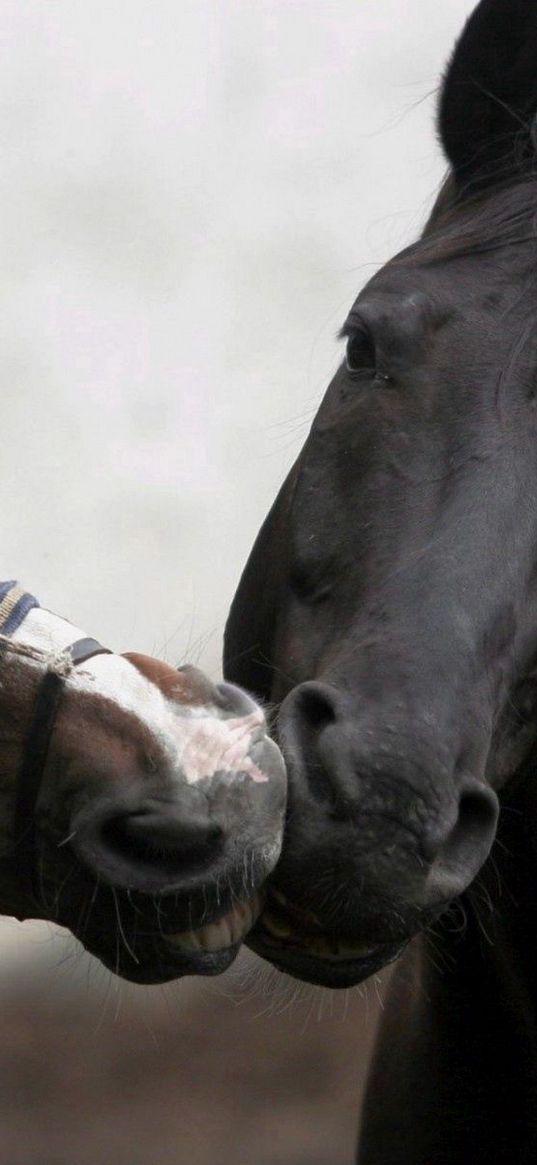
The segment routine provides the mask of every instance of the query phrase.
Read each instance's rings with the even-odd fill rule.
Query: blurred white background
[[[0,220],[2,421],[0,578],[18,577],[47,606],[68,616],[115,649],[142,649],[177,662],[189,656],[217,676],[225,615],[253,537],[304,437],[339,353],[334,336],[359,288],[380,264],[417,235],[444,169],[434,132],[434,95],[444,62],[473,0],[46,0],[2,0],[0,7]],[[42,930],[7,922],[0,933],[2,960],[42,955]]]
[[[472,0],[105,0],[3,0],[0,8],[1,262],[0,361],[2,416],[0,578],[18,576],[47,605],[68,615],[115,648],[156,651],[174,660],[201,649],[201,663],[217,673],[226,611],[253,536],[303,438],[337,356],[334,335],[358,289],[378,264],[416,235],[443,169],[433,130],[433,96],[445,58]]]

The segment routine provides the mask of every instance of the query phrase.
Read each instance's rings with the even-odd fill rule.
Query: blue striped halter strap
[[[17,775],[15,810],[15,837],[16,855],[21,875],[26,881],[32,897],[37,900],[35,810],[40,790],[57,713],[65,683],[65,676],[55,666],[52,658],[39,683],[33,707],[29,729]],[[13,581],[0,582],[0,664],[9,644],[9,639],[19,628],[30,611],[40,606],[37,599]],[[74,666],[85,662],[96,655],[112,653],[93,638],[79,638],[60,653]]]

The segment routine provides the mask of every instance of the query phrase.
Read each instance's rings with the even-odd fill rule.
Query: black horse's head
[[[537,5],[535,0],[483,0],[468,23],[448,69],[440,99],[439,130],[451,170],[421,240],[387,264],[358,296],[343,327],[347,353],[324,398],[305,446],[259,536],[235,599],[227,629],[226,675],[280,706],[278,730],[290,773],[286,837],[269,907],[251,942],[257,951],[300,978],[335,985],[357,982],[397,955],[404,944],[470,886],[490,852],[498,823],[498,793],[523,766],[537,735],[537,391]]]

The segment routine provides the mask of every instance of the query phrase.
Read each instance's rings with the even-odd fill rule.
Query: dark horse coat
[[[444,79],[439,106],[439,130],[450,172],[422,238],[384,267],[358,296],[345,322],[346,357],[330,385],[303,449],[259,535],[231,610],[226,639],[226,674],[279,707],[277,730],[290,771],[287,834],[265,913],[250,937],[255,950],[296,977],[332,985],[351,985],[398,958],[369,1085],[359,1161],[364,1165],[517,1165],[537,1161],[536,941],[537,897],[537,396],[537,0],[483,0],[467,24]]]

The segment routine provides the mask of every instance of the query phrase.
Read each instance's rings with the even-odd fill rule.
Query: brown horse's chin
[[[262,910],[263,900],[261,895],[255,894],[248,901],[236,903],[225,913],[196,928],[175,933],[166,931],[137,933],[136,926],[126,920],[122,922],[118,913],[117,927],[109,932],[108,927],[89,935],[81,934],[77,936],[89,952],[96,957],[111,971],[130,981],[145,984],[164,982],[188,975],[210,976],[219,974],[230,966],[238,954],[241,944]]]
[[[216,976],[226,971],[238,955],[241,944],[237,943],[223,951],[189,957],[185,954],[170,952],[169,945],[155,943],[155,949],[147,959],[135,962],[124,954],[118,958],[107,952],[90,949],[90,953],[96,956],[108,970],[128,981],[142,985],[155,985],[179,979],[186,976]]]

